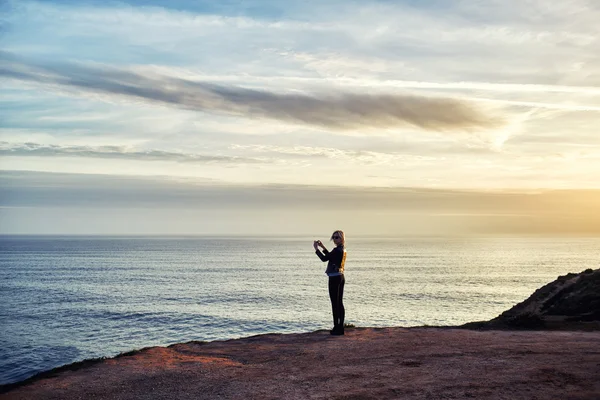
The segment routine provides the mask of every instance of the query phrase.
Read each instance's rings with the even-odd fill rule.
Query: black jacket
[[[344,268],[346,256],[346,252],[343,245],[341,245],[333,249],[331,252],[324,249],[323,254],[319,249],[315,250],[317,255],[323,262],[328,261],[327,268],[325,272],[329,275],[332,274],[344,273]]]

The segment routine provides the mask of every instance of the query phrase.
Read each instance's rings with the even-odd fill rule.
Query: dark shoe
[[[344,327],[342,326],[336,326],[336,327],[330,331],[331,336],[332,335],[344,335]]]

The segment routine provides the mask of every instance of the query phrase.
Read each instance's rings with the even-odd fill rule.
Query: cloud
[[[0,76],[35,83],[82,90],[86,92],[106,94],[206,112],[213,112],[252,118],[266,118],[291,123],[307,125],[336,130],[357,130],[409,126],[438,131],[495,128],[503,125],[503,119],[494,115],[489,115],[471,103],[452,98],[419,96],[411,94],[376,94],[343,92],[331,93],[280,93],[272,91],[214,84],[156,74],[149,75],[112,67],[66,63],[44,63],[22,60],[7,52],[0,52]]]
[[[139,7],[139,1],[64,3],[8,0],[13,6],[1,17],[12,27],[4,36],[4,66],[24,79],[3,79],[0,139],[13,143],[48,143],[66,148],[76,145],[106,154],[100,146],[117,145],[130,156],[145,149],[177,153],[250,157],[276,161],[272,165],[254,164],[237,168],[235,162],[135,161],[114,158],[2,157],[3,168],[70,172],[198,175],[233,182],[309,183],[316,184],[350,182],[357,185],[400,185],[436,187],[597,187],[598,159],[590,158],[600,142],[596,133],[600,97],[597,23],[599,7],[588,0],[553,3],[542,0],[520,1],[391,2],[371,1],[358,3],[297,1],[249,7],[244,11],[238,5],[211,4],[209,9],[196,3],[180,2]],[[476,129],[450,134],[412,130],[410,116],[377,118],[369,107],[365,116],[348,109],[340,100],[363,92],[365,101],[390,96],[415,106],[417,116],[427,120],[436,112],[429,103],[419,107],[407,93],[417,93],[416,99],[454,99],[483,115],[495,109],[508,120],[499,130]],[[339,109],[352,117],[337,116]]]
[[[173,152],[158,150],[144,150],[132,151],[120,146],[80,146],[48,145],[33,143],[27,143],[17,144],[4,142],[0,142],[0,156],[16,156],[21,157],[25,156],[46,157],[75,157],[145,161],[168,161],[182,163],[205,163],[234,164],[258,164],[275,162],[262,158],[251,158],[232,156],[213,155]]]
[[[263,145],[239,145],[235,144],[230,146],[231,149],[270,154],[275,154],[294,157],[307,158],[320,158],[335,159],[347,161],[352,160],[371,162],[381,161],[385,158],[389,158],[399,155],[392,153],[387,153],[363,150],[346,150],[338,148],[303,146],[285,146]]]
[[[331,147],[297,146],[255,145],[240,145],[234,144],[229,147],[234,150],[241,150],[248,154],[254,153],[266,156],[301,159],[309,161],[313,159],[327,159],[362,165],[395,165],[399,163],[405,165],[409,162],[434,162],[445,156],[454,154],[459,156],[470,155],[487,155],[487,156],[498,153],[488,147],[474,147],[443,145],[431,145],[421,144],[420,146],[403,144],[396,150],[390,149],[391,144],[387,144],[389,148],[385,151],[359,150],[353,150]]]

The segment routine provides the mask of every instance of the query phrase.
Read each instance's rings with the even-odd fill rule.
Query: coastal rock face
[[[503,328],[516,329],[571,329],[600,330],[600,269],[595,270],[589,269],[577,274],[571,273],[561,277],[537,290],[526,300],[488,322],[480,322],[465,324],[464,328],[480,328],[499,329]]]

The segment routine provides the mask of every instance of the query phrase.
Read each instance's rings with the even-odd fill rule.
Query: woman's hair
[[[337,230],[332,233],[330,240],[333,240],[333,236],[337,234],[341,237],[342,243],[342,245],[345,245],[345,235],[343,231],[341,230]]]

